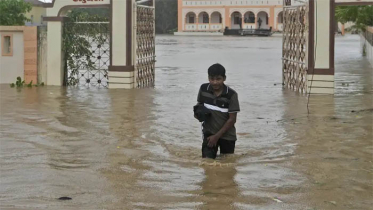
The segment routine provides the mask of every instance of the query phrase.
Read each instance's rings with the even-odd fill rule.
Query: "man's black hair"
[[[225,73],[225,69],[221,64],[217,63],[215,64],[214,64],[208,68],[208,76],[212,77],[217,76],[221,76],[225,77],[226,76]]]

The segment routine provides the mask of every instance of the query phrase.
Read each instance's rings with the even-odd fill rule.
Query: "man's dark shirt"
[[[219,97],[214,95],[212,86],[208,83],[206,83],[201,85],[198,95],[197,99],[198,103],[202,104],[211,111],[211,115],[203,124],[203,132],[206,133],[215,134],[222,128],[229,118],[229,113],[235,113],[240,111],[240,110],[237,92],[224,84],[223,91]],[[233,126],[225,133],[224,133],[221,139],[230,140],[234,141],[237,140],[235,126]]]

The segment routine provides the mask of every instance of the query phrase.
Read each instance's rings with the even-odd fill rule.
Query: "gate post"
[[[331,0],[327,1],[323,0],[309,0],[309,32],[308,65],[307,88],[307,93],[326,94],[334,94],[334,18],[335,0]]]
[[[132,36],[133,25],[132,21],[133,15],[133,6],[134,0],[111,0],[111,12],[110,21],[111,25],[110,54],[110,63],[108,75],[109,79],[109,88],[122,88],[129,89],[134,88],[134,67],[133,63]]]
[[[63,82],[63,78],[64,66],[62,48],[62,22],[63,18],[48,19],[47,27],[48,25],[47,48],[48,55],[47,64],[48,68],[47,69],[47,78],[46,85],[62,86]]]

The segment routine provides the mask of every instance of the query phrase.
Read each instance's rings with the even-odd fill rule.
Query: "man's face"
[[[223,87],[225,79],[226,79],[226,77],[220,76],[209,76],[209,82],[211,86],[212,86],[214,90],[219,90]]]

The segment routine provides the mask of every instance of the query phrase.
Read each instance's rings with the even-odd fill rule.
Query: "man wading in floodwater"
[[[220,154],[234,154],[235,144],[237,139],[235,125],[237,114],[240,110],[237,92],[224,84],[225,79],[226,81],[225,68],[220,64],[214,64],[208,68],[208,75],[209,83],[202,84],[199,91],[197,99],[198,103],[194,108],[194,116],[201,122],[203,122],[203,131],[202,158],[211,158],[215,159],[217,154],[218,149],[220,146]]]

